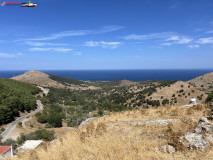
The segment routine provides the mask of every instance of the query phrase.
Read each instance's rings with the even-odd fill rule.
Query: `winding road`
[[[3,142],[7,140],[7,139],[10,134],[14,129],[19,122],[23,122],[24,120],[30,116],[35,114],[43,109],[42,105],[40,100],[36,100],[37,106],[38,106],[36,110],[22,117],[21,117],[10,124],[10,126],[1,134],[2,138],[2,140]]]

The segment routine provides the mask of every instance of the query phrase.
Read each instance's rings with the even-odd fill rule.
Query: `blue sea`
[[[213,69],[140,69],[136,70],[40,70],[43,72],[54,75],[62,77],[67,77],[76,79],[80,80],[101,81],[109,81],[126,79],[127,80],[137,81],[154,80],[179,80],[186,81],[205,74],[208,73],[213,72]],[[0,71],[0,78],[10,78],[24,73],[25,71],[21,70],[23,71]]]

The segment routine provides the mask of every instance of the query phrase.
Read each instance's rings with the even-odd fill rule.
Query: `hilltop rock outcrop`
[[[180,137],[180,143],[184,144],[182,145],[184,146],[190,149],[190,150],[193,149],[199,150],[202,151],[207,151],[205,150],[209,149],[210,145],[208,141],[206,141],[206,140],[202,134],[192,133],[188,133],[184,136]]]

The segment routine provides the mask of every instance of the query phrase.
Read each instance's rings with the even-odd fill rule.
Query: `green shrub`
[[[50,141],[54,139],[55,137],[54,136],[55,132],[53,130],[49,131],[45,129],[41,129],[36,131],[35,132],[35,133],[38,138],[38,139],[42,139],[48,141]]]
[[[22,122],[19,122],[18,125],[20,127],[22,127]]]
[[[169,100],[168,99],[164,99],[162,102],[162,106],[163,105],[169,104]]]
[[[209,102],[213,100],[213,92],[211,93],[209,93],[207,99],[206,97],[206,102]]]

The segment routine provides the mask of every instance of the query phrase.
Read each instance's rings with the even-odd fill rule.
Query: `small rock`
[[[167,147],[167,152],[171,154],[174,154],[176,150],[175,149],[173,146],[169,145]]]
[[[154,148],[154,152],[159,153],[160,152],[158,148]]]
[[[204,117],[201,117],[198,122],[199,124],[203,122],[208,123],[209,123],[208,119]]]
[[[165,145],[160,148],[160,152],[166,153],[167,151],[167,145]]]
[[[200,134],[202,133],[202,128],[203,127],[199,126],[195,129],[195,133]]]
[[[182,145],[190,149],[194,149],[202,151],[206,151],[210,146],[209,142],[207,142],[203,136],[203,135],[195,133],[188,133],[184,136],[180,137],[180,143],[184,144]]]
[[[174,154],[176,150],[175,149],[173,146],[169,145],[165,145],[161,147],[160,151],[164,153]]]

